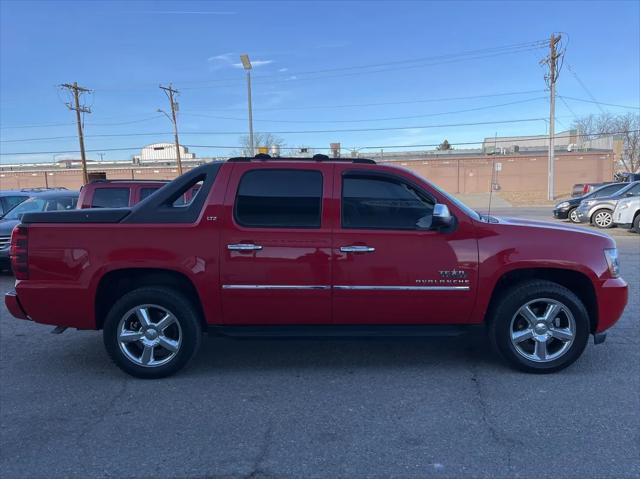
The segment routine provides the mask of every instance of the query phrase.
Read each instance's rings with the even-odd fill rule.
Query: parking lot
[[[638,477],[640,470],[640,235],[609,229],[620,250],[622,274],[630,285],[630,300],[622,320],[611,330],[604,345],[590,345],[574,366],[554,375],[527,375],[507,368],[495,356],[482,336],[409,340],[239,340],[206,337],[201,351],[189,368],[168,380],[146,381],[131,378],[111,364],[104,350],[101,333],[69,330],[61,335],[50,334],[50,327],[12,319],[2,304],[0,314],[0,476],[4,478],[114,477],[255,478],[418,477],[485,477],[489,478],[534,477]],[[549,220],[549,208],[496,209],[494,213]],[[12,276],[0,276],[0,293],[13,289]]]

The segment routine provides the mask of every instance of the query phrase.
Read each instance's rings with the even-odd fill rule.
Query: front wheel
[[[633,222],[632,231],[636,233],[640,233],[640,214],[638,214],[635,218]]]
[[[202,333],[197,310],[187,298],[171,288],[157,287],[145,287],[129,292],[116,301],[108,314],[104,324],[103,337],[106,350],[116,365],[129,374],[141,378],[161,378],[173,374],[182,368],[194,356],[200,345]]]
[[[611,210],[605,209],[600,209],[593,214],[592,219],[593,224],[599,228],[605,229],[613,227],[613,215]]]
[[[541,373],[548,373],[560,370],[574,363],[585,349],[588,339],[590,327],[588,314],[583,304],[577,296],[565,287],[549,281],[533,280],[517,285],[502,295],[494,309],[489,328],[492,343],[502,357],[515,368],[528,372]]]
[[[571,223],[580,223],[580,220],[577,213],[577,208],[572,208],[569,212],[568,216]]]

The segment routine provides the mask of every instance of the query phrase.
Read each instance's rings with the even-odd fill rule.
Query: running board
[[[333,325],[275,326],[208,326],[209,334],[221,336],[238,337],[293,338],[359,338],[420,337],[457,336],[474,331],[484,331],[484,325],[351,325],[337,326]]]

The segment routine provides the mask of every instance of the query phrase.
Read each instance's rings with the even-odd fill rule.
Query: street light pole
[[[247,80],[248,108],[249,136],[249,142],[250,156],[254,156],[255,153],[254,146],[253,121],[252,116],[252,105],[251,82],[251,72],[252,66],[248,54],[244,54],[239,57],[246,72]]]

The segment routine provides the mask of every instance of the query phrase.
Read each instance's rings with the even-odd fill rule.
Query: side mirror
[[[454,220],[447,206],[443,204],[435,204],[432,214],[420,218],[416,224],[417,229],[422,230],[436,230],[445,229],[452,225]]]
[[[634,195],[634,193],[633,192],[629,192],[625,195],[628,197],[633,197]]]
[[[433,217],[431,227],[431,229],[438,229],[450,227],[453,222],[453,217],[450,212],[448,206],[444,204],[435,204],[433,211]]]

